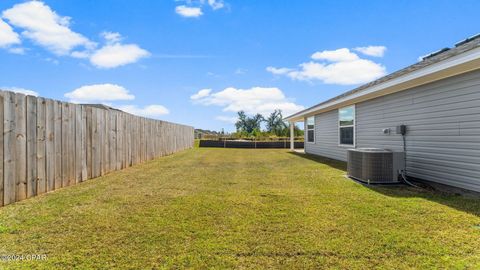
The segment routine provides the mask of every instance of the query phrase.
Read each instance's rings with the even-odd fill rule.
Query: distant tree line
[[[222,130],[221,132],[209,130],[201,129],[195,129],[194,131],[195,139],[210,138],[215,138],[222,137],[226,134],[225,133],[222,128]]]
[[[260,114],[256,114],[252,116],[247,116],[244,111],[238,111],[238,119],[235,125],[237,133],[233,134],[237,137],[270,137],[274,136],[281,137],[288,137],[290,134],[289,126],[287,124],[283,119],[283,116],[281,110],[275,110],[266,118]],[[295,126],[294,129],[295,137],[303,136],[304,132]],[[262,126],[263,122],[265,129],[262,130]]]

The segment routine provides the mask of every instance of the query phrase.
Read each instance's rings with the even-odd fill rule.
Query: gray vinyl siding
[[[308,153],[323,156],[334,159],[346,161],[346,148],[338,146],[338,112],[339,111],[336,110],[323,113],[315,116],[315,143],[305,143],[305,152]]]
[[[398,150],[403,150],[402,136],[395,134],[395,127],[400,124],[407,124],[407,167],[408,175],[414,177],[468,189],[480,191],[480,71],[476,71],[436,82],[356,104],[356,147],[377,147]],[[338,109],[316,115],[316,144],[305,144],[306,152],[346,161],[346,149],[338,146]],[[385,128],[391,128],[391,135],[386,135],[381,131]]]

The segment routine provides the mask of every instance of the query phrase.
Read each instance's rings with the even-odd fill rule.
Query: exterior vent
[[[469,42],[478,38],[480,38],[480,33],[478,34],[477,34],[473,36],[467,38],[461,41],[456,43],[455,46],[456,47],[460,46]]]
[[[422,58],[422,60],[425,60],[431,58],[449,50],[451,49],[449,48],[444,48],[442,49],[429,54]]]
[[[368,183],[398,183],[399,181],[400,172],[404,169],[404,152],[394,152],[389,150],[374,148],[361,148],[359,149],[352,149],[348,150],[348,159],[347,172],[348,176],[357,180]]]

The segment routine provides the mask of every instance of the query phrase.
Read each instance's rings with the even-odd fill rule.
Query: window
[[[339,109],[339,145],[355,146],[355,106],[348,107]]]
[[[307,136],[307,142],[309,142],[314,143],[315,141],[315,120],[313,115],[312,117],[308,117],[306,122]]]

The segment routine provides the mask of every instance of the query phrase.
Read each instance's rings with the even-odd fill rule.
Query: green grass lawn
[[[480,269],[480,200],[442,194],[405,187],[367,187],[346,179],[343,163],[292,154],[284,150],[213,149],[197,148],[156,160],[58,191],[0,208],[0,254],[47,254],[47,261],[0,262],[0,269],[50,268],[79,269],[106,269],[110,268],[133,269],[193,268],[212,269],[236,268],[387,269]]]

